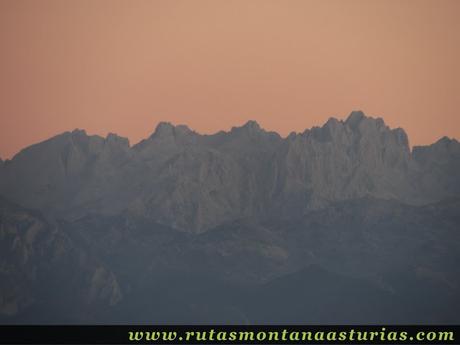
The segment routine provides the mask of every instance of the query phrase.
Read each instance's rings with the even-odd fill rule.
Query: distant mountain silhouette
[[[415,147],[411,154],[407,136],[403,130],[387,128],[382,119],[367,118],[361,111],[351,113],[346,121],[331,119],[321,128],[315,127],[300,134],[292,134],[283,140],[277,133],[263,131],[254,120],[226,132],[209,135],[200,135],[185,126],[174,126],[168,123],[160,123],[150,137],[131,147],[126,139],[110,134],[105,138],[87,135],[82,129],[65,133],[25,149],[4,165],[0,172],[0,193],[9,199],[27,207],[35,208],[64,219],[73,219],[91,213],[111,215],[124,212],[140,215],[185,232],[204,232],[220,224],[245,217],[263,217],[277,213],[282,217],[302,214],[308,210],[323,207],[333,202],[371,196],[377,198],[392,199],[415,205],[425,204],[460,195],[460,144],[455,140],[444,138],[431,146]]]
[[[87,135],[83,130],[67,132],[23,150],[12,159],[0,163],[0,323],[153,322],[188,323],[379,323],[459,323],[460,301],[460,142],[446,137],[431,145],[411,148],[403,129],[390,129],[381,118],[374,119],[356,110],[344,121],[331,118],[324,125],[282,138],[278,133],[264,131],[255,121],[211,135],[201,135],[185,126],[160,123],[150,137],[133,146],[124,138],[111,133],[105,138]]]

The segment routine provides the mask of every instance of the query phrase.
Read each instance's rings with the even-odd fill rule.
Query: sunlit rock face
[[[402,129],[389,129],[381,119],[366,118],[362,112],[353,112],[345,122],[331,119],[321,128],[313,128],[301,134],[289,136],[279,156],[282,161],[279,165],[283,172],[283,178],[284,188],[279,188],[288,200],[290,192],[297,195],[306,204],[299,207],[320,207],[332,201],[351,199],[366,196],[373,196],[381,198],[390,198],[413,201],[413,191],[408,180],[408,174],[411,158],[407,136]]]

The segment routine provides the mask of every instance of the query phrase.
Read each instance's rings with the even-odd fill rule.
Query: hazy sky
[[[23,147],[67,130],[84,127],[88,133],[104,135],[111,131],[127,137],[134,143],[149,135],[159,121],[182,123],[200,132],[210,133],[255,119],[266,129],[278,131],[283,135],[324,123],[331,115],[342,119],[355,109],[360,109],[371,115],[383,117],[390,126],[406,128],[412,144],[428,144],[443,136],[460,138],[460,0],[412,1],[323,1],[250,1],[194,1],[78,0],[36,1],[0,0],[0,157],[10,157]]]

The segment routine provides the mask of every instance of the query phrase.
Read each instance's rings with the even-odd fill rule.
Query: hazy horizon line
[[[382,120],[384,125],[390,130],[403,130],[409,140],[409,147],[411,152],[416,147],[430,146],[445,138],[458,142],[459,142],[459,138],[443,135],[433,142],[426,144],[420,144],[412,145],[409,136],[404,128],[399,126],[395,127],[392,127],[387,124],[382,116],[367,115],[363,110],[353,110],[344,118],[340,118],[336,116],[330,116],[322,124],[304,128],[303,131],[298,131],[292,130],[286,135],[282,135],[279,131],[267,129],[261,126],[257,120],[252,119],[248,119],[241,126],[236,125],[229,128],[210,132],[209,133],[196,130],[192,127],[185,123],[176,123],[172,121],[164,120],[157,121],[150,135],[132,143],[129,136],[124,136],[114,132],[108,131],[105,136],[98,133],[88,133],[86,129],[84,128],[77,127],[71,130],[65,130],[52,135],[44,139],[28,144],[9,156],[10,157],[0,155],[0,160],[7,161],[13,160],[19,153],[26,149],[67,133],[72,133],[78,131],[82,131],[89,137],[98,137],[106,140],[111,135],[115,135],[128,141],[129,148],[132,148],[153,135],[161,124],[169,125],[175,128],[180,127],[185,127],[192,132],[198,135],[205,136],[212,136],[221,133],[230,133],[232,130],[245,127],[251,123],[255,123],[261,131],[268,133],[274,133],[284,140],[293,134],[300,135],[315,128],[323,128],[330,120],[335,120],[341,123],[345,123],[354,113],[361,113],[365,118],[375,120]]]

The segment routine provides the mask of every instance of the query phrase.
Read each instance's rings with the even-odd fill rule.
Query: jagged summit
[[[370,125],[379,128],[383,128],[390,129],[385,123],[383,119],[379,117],[375,118],[371,116],[366,115],[363,111],[359,110],[355,110],[357,111],[352,111],[345,121],[344,120],[344,124],[353,129],[357,129],[364,124]]]
[[[173,135],[173,134],[175,127],[174,125],[169,122],[159,122],[156,127],[154,132],[153,132],[151,137],[158,136],[162,136]]]
[[[119,145],[123,147],[128,148],[130,147],[130,143],[128,138],[122,137],[116,134],[112,133],[108,133],[105,139],[106,143],[110,144],[111,145]]]
[[[434,143],[430,145],[426,146],[414,146],[414,152],[416,151],[420,152],[421,151],[431,150],[452,151],[457,151],[457,153],[460,149],[460,142],[454,138],[450,138],[446,136],[443,136]]]
[[[267,133],[257,122],[253,120],[250,120],[241,126],[233,126],[229,132],[224,132],[224,134],[229,134],[227,135],[234,134],[242,133],[249,136],[251,136],[258,135],[263,133]]]
[[[312,141],[327,143],[328,142],[341,146],[352,143],[364,145],[369,148],[375,145],[379,146],[392,147],[397,150],[396,147],[400,147],[403,151],[408,152],[410,151],[408,136],[402,128],[391,128],[387,126],[382,118],[367,116],[361,111],[354,111],[344,120],[340,120],[334,117],[329,118],[320,128],[316,126],[306,130],[300,134],[293,132],[286,139],[295,141],[298,135]]]
[[[312,131],[315,131],[327,128],[341,128],[343,129],[348,128],[353,131],[357,131],[364,130],[371,127],[384,130],[394,130],[387,126],[382,118],[369,116],[360,110],[356,110],[351,112],[345,120],[342,120],[335,117],[331,117],[321,126],[314,126],[311,128],[306,128],[302,134],[307,134]],[[290,135],[296,133],[294,130]]]
[[[132,147],[138,146],[149,139],[158,138],[171,138],[184,137],[192,134],[200,136],[205,136],[224,135],[237,132],[244,132],[250,134],[254,134],[267,133],[282,138],[277,132],[272,131],[268,132],[260,126],[258,122],[254,120],[248,120],[244,125],[232,127],[230,131],[220,131],[214,134],[203,135],[191,129],[186,124],[175,125],[169,122],[163,121],[159,122],[150,137],[141,141]],[[362,128],[364,130],[369,127],[387,129],[392,131],[399,132],[403,142],[406,135],[403,129],[400,128],[390,129],[381,118],[375,118],[368,116],[361,110],[351,111],[349,116],[344,120],[340,120],[334,117],[329,118],[322,127],[313,127],[300,132],[292,131],[285,139],[292,138],[299,134],[306,134],[320,130],[337,131],[342,130],[347,126],[353,130],[359,130],[360,125],[368,124]],[[93,138],[96,140],[105,140],[109,142],[119,142],[130,147],[128,139],[115,133],[110,133],[104,138],[98,135],[88,135],[85,130],[77,128],[70,132],[65,132],[49,139],[47,141],[69,136],[86,140],[83,138]],[[439,140],[454,140],[447,137]]]
[[[367,118],[363,111],[358,110],[356,111],[352,111],[348,117],[345,121],[345,123],[352,127],[356,126],[362,120],[366,118]]]
[[[73,135],[84,136],[88,136],[86,130],[77,128],[75,129],[70,133]]]
[[[181,124],[177,125],[173,125],[173,124],[169,122],[165,122],[161,121],[163,122],[159,122],[155,130],[154,134],[164,134],[164,133],[168,134],[187,133],[191,133],[192,131],[188,126]]]
[[[450,138],[446,136],[444,136],[439,139],[439,140],[435,142],[435,144],[446,145],[457,145],[460,143],[454,138]]]
[[[163,122],[159,122],[155,130],[151,136],[151,138],[158,137],[163,137],[174,136],[185,135],[193,133],[193,132],[188,126],[184,125],[174,125],[172,124],[173,123],[161,121]]]
[[[64,217],[75,217],[90,213],[116,214],[120,212],[131,212],[183,231],[202,232],[223,223],[247,217],[271,214],[294,215],[339,201],[366,197],[395,199],[408,204],[423,204],[460,194],[459,179],[451,177],[460,175],[460,145],[456,140],[444,138],[432,145],[410,151],[406,133],[400,128],[390,129],[381,118],[368,117],[361,111],[353,111],[345,121],[331,118],[321,127],[315,127],[300,134],[292,133],[286,138],[262,129],[256,121],[250,121],[227,132],[205,135],[194,132],[186,126],[160,122],[150,137],[131,147],[127,139],[111,133],[104,138],[99,136],[88,136],[83,129],[65,133],[24,149],[0,169],[0,194],[27,207],[40,209]]]
[[[452,139],[446,136],[444,136],[437,141],[433,144],[428,146],[415,146],[413,150],[413,154],[415,159],[421,162],[426,160],[435,161],[433,160],[441,161],[443,160],[448,162],[456,159],[454,158],[460,159],[460,143],[456,139]],[[460,164],[460,162],[456,163]]]
[[[334,117],[330,117],[326,122],[323,127],[325,126],[329,127],[330,126],[337,126],[343,124],[343,121],[340,120]]]
[[[263,130],[258,123],[254,120],[248,120],[243,126],[239,127],[232,127],[237,129],[240,128],[252,131],[263,131]]]

